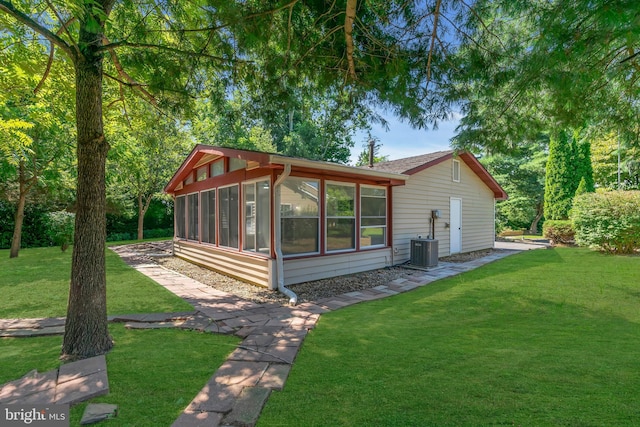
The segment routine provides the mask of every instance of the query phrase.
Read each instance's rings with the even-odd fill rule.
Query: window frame
[[[271,237],[272,231],[271,220],[271,203],[272,195],[271,190],[272,184],[269,176],[262,177],[242,182],[242,198],[241,202],[242,222],[241,228],[242,230],[242,250],[253,254],[270,255],[271,251]],[[254,198],[251,218],[253,222],[254,232],[252,236],[253,242],[253,249],[246,247],[249,235],[247,232],[247,217],[246,213],[247,205],[247,186],[253,186],[253,194]],[[268,197],[266,206],[259,206],[259,183],[268,183]],[[262,232],[262,228],[266,224],[267,227],[266,240],[267,245],[262,251],[258,244],[259,238]],[[266,223],[259,217],[261,212],[266,213],[267,217]]]
[[[389,188],[384,186],[366,185],[360,185],[359,202],[359,207],[360,209],[358,213],[359,223],[358,243],[360,249],[366,249],[386,247],[388,239],[389,213],[388,196],[389,198]],[[384,219],[384,225],[363,225],[363,219],[374,218],[383,218],[380,216],[363,216],[363,198],[375,198],[384,199],[385,212]],[[383,239],[382,243],[366,245],[362,245],[362,234],[365,229],[373,229],[376,228],[383,228]],[[384,197],[365,195],[363,190],[368,188],[377,189],[382,189],[385,193]]]
[[[460,161],[456,159],[452,159],[452,181],[455,182],[460,182],[461,168]]]
[[[217,212],[218,199],[217,188],[211,188],[200,192],[200,242],[205,244],[216,245],[217,243],[217,226],[218,210]],[[212,210],[214,218],[212,224],[209,220],[208,228],[209,232],[207,238],[208,240],[211,235],[211,228],[213,228],[213,241],[205,240],[204,232],[203,228],[204,221],[208,219],[211,215]],[[210,193],[213,192],[214,197],[214,201],[213,210],[209,203],[210,199],[206,195],[206,193]],[[203,212],[204,203],[202,202],[205,197],[207,198],[208,215],[205,216]]]
[[[351,252],[356,250],[357,246],[357,211],[356,207],[357,191],[357,186],[355,182],[332,181],[324,181],[324,232],[324,238],[325,253],[331,254],[343,252]],[[335,186],[348,187],[353,190],[352,207],[353,215],[351,216],[329,215],[329,186]],[[352,219],[352,247],[348,248],[333,249],[329,249],[329,221],[332,220],[348,219]]]
[[[186,193],[186,240],[196,242],[200,242],[200,211],[200,193],[198,192]],[[191,199],[195,195],[196,204],[195,215],[195,235],[192,234],[191,225],[191,220],[192,210],[190,205]]]
[[[187,199],[186,194],[176,196],[175,200],[174,211],[174,224],[175,230],[174,234],[175,238],[180,239],[187,239]],[[182,199],[182,217],[178,218],[179,211],[178,207],[179,199]],[[184,232],[180,236],[180,228]],[[181,222],[181,227],[179,225]]]
[[[308,182],[315,182],[317,185],[318,198],[317,202],[317,212],[316,216],[302,215],[294,215],[288,216],[282,215],[282,210],[280,213],[281,241],[279,242],[284,258],[290,258],[317,255],[321,254],[322,214],[322,207],[320,199],[322,196],[322,180],[318,178],[312,178],[297,176],[289,176],[281,185],[285,184],[286,180],[293,179]],[[284,223],[288,220],[295,220],[298,219],[317,219],[316,251],[289,253],[284,253],[283,245],[284,231],[285,230]],[[282,209],[282,206],[289,206],[291,212],[296,210],[292,208],[292,203],[282,203],[282,198],[280,198],[280,206],[276,206],[276,209]]]
[[[241,199],[240,194],[240,183],[234,183],[228,185],[219,187],[216,189],[217,193],[217,203],[218,208],[216,212],[217,214],[217,247],[240,250],[240,229],[242,221],[240,219],[240,203]],[[223,227],[221,222],[223,218],[222,211],[222,198],[220,192],[224,190],[227,190],[236,186],[237,192],[237,202],[235,219],[236,223],[235,232],[236,246],[231,246],[222,244],[223,234]],[[233,218],[229,209],[226,213],[228,219]],[[228,230],[232,232],[231,222],[229,222]],[[228,241],[231,242],[231,234],[229,234]],[[228,205],[230,208],[231,204]]]

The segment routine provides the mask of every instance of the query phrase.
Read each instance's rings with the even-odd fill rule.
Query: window
[[[207,177],[207,166],[203,166],[203,167],[198,168],[196,172],[196,181],[202,181],[206,179]]]
[[[215,233],[216,225],[215,221],[216,215],[216,190],[201,192],[201,229],[202,233],[201,240],[203,242],[215,244]]]
[[[183,184],[185,186],[193,183],[194,181],[193,177],[193,173],[190,173],[188,177],[184,179]]]
[[[175,232],[177,238],[186,238],[186,229],[185,225],[186,223],[186,196],[177,196],[175,202],[175,220],[176,234]]]
[[[243,249],[249,251],[264,253],[269,253],[270,243],[270,187],[268,180],[253,183],[243,184],[244,204],[244,228]]]
[[[328,184],[326,186],[326,247],[327,251],[331,251],[355,249],[355,186],[347,184]]]
[[[229,161],[229,171],[231,172],[237,170],[246,168],[246,160],[234,158],[230,158]]]
[[[360,234],[360,247],[366,247],[384,245],[386,244],[386,213],[387,207],[386,192],[386,188],[370,187],[362,186],[361,191]]]
[[[460,161],[458,160],[453,160],[452,167],[452,178],[454,182],[460,182]]]
[[[290,177],[285,180],[280,188],[281,194],[281,204],[280,208],[281,218],[281,243],[283,255],[288,255],[319,252],[319,181]]]
[[[213,177],[218,176],[224,174],[224,159],[222,158],[213,162],[210,166],[210,176]]]
[[[238,236],[239,216],[239,208],[238,185],[232,186],[218,189],[218,195],[219,213],[218,217],[219,245],[228,247],[239,248]]]
[[[188,228],[187,226],[188,239],[193,240],[198,240],[199,238],[198,227],[199,229],[198,215],[199,211],[198,210],[198,193],[194,193],[187,196],[188,218]]]

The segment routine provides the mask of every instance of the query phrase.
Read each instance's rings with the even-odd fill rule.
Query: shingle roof
[[[363,166],[363,168],[367,168],[372,170],[388,172],[394,173],[409,174],[416,168],[423,168],[427,165],[444,160],[451,157],[453,154],[453,150],[445,150],[401,159],[377,163],[371,168],[367,166]]]

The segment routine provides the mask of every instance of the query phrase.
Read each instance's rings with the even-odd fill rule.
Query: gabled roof
[[[163,190],[168,193],[174,193],[185,178],[193,169],[219,158],[223,157],[236,158],[246,160],[248,169],[260,167],[279,169],[288,164],[301,171],[336,176],[370,178],[393,185],[403,185],[409,176],[448,160],[455,156],[464,161],[493,192],[496,199],[503,200],[507,198],[507,194],[489,173],[471,153],[463,152],[456,153],[452,150],[442,151],[385,162],[378,163],[371,167],[357,167],[322,161],[317,161],[274,154],[247,150],[243,150],[198,144],[188,156]]]
[[[437,152],[374,164],[373,167],[366,167],[370,170],[380,171],[410,175],[417,173],[450,159],[457,157],[465,162],[470,169],[492,190],[496,199],[501,200],[507,199],[508,197],[505,191],[482,165],[473,154],[466,152],[460,152],[456,154],[453,150],[446,150]]]
[[[236,158],[246,160],[248,169],[261,167],[265,168],[280,169],[287,163],[299,171],[335,176],[348,177],[357,177],[369,179],[385,184],[402,185],[410,177],[400,173],[371,170],[324,161],[317,161],[269,153],[220,147],[198,144],[190,153],[163,190],[167,193],[174,193],[178,187],[193,169],[222,157]]]

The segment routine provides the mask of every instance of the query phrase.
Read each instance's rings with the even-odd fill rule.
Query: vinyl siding
[[[494,194],[463,161],[460,161],[460,182],[454,182],[452,178],[452,160],[448,160],[410,176],[405,186],[393,187],[393,234],[394,264],[399,264],[410,260],[410,241],[421,236],[425,239],[430,233],[430,222],[431,210],[437,209],[441,210],[441,218],[437,219],[435,225],[435,237],[439,242],[439,257],[449,255],[450,245],[449,229],[444,224],[450,222],[450,198],[458,198],[462,199],[462,253],[493,247],[494,237]]]
[[[182,241],[174,241],[174,254],[178,257],[199,265],[259,286],[269,287],[270,271],[272,267],[269,259],[237,253],[226,250],[222,250],[211,246],[198,244]]]
[[[318,257],[284,260],[284,282],[286,286],[298,283],[343,275],[356,273],[390,266],[392,262],[391,251],[390,247],[377,250],[371,250],[360,252],[354,252]]]

